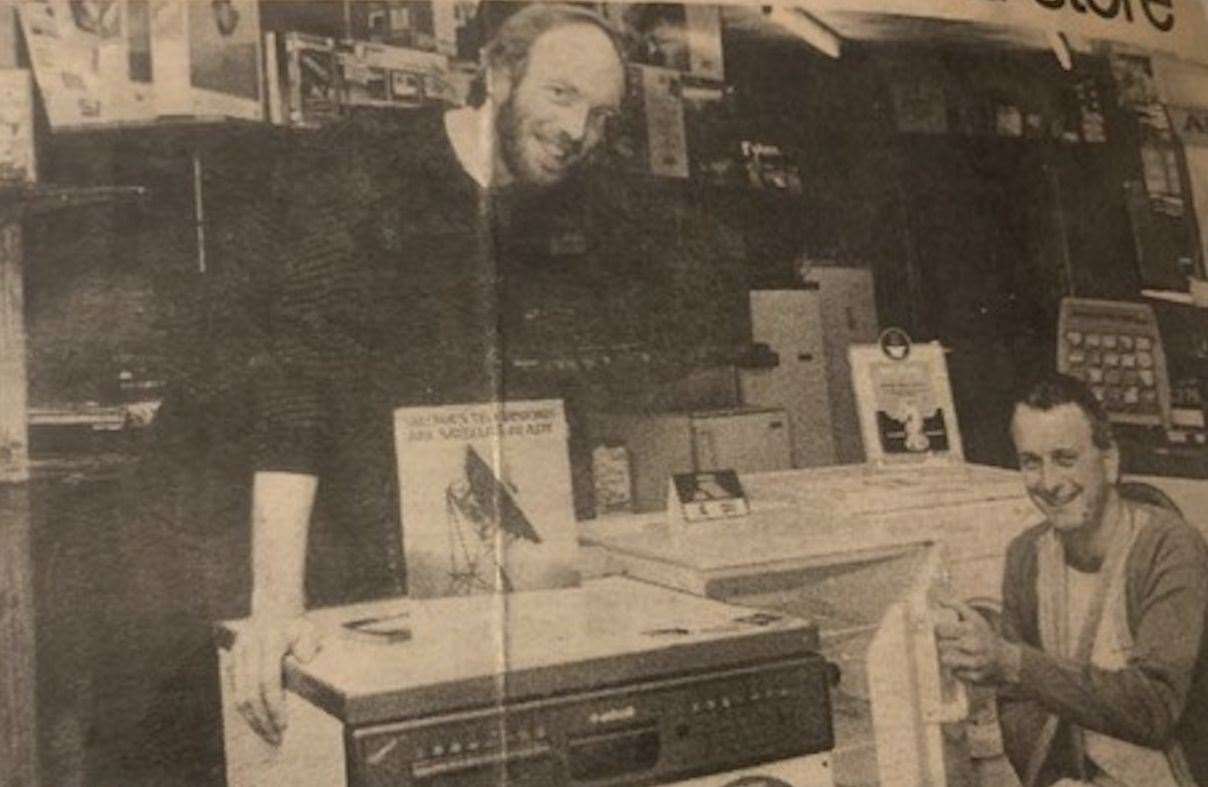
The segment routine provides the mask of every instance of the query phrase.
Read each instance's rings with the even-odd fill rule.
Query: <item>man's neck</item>
[[[1088,525],[1075,531],[1060,534],[1065,550],[1067,564],[1083,571],[1098,571],[1106,557],[1108,548],[1118,526],[1122,512],[1122,503],[1114,487],[1108,490],[1102,509],[1096,523]]]
[[[457,158],[462,167],[481,188],[488,189],[501,183],[495,165],[494,117],[488,101],[479,107],[462,107],[448,111],[444,117],[445,129]]]

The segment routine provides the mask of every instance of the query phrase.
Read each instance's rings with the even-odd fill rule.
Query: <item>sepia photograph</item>
[[[0,0],[0,786],[29,787],[1208,787],[1208,0],[732,0],[726,3],[551,0]]]

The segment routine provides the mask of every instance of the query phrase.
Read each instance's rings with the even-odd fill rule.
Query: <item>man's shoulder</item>
[[[1050,527],[1049,523],[1045,520],[1041,520],[1029,527],[1025,530],[1017,535],[1009,542],[1007,551],[1009,555],[1022,551],[1030,549]]]
[[[411,162],[418,165],[429,158],[440,148],[448,145],[443,129],[443,110],[434,106],[404,110],[363,109],[316,130],[298,130],[293,133],[293,143],[289,146],[300,164],[313,163],[315,159],[326,160],[330,165],[340,161],[341,174],[353,175],[365,172],[386,174],[403,163]]]
[[[1124,504],[1132,511],[1135,520],[1142,527],[1137,537],[1139,548],[1158,553],[1166,552],[1175,555],[1189,555],[1198,553],[1208,561],[1208,544],[1203,533],[1188,522],[1180,513],[1167,508],[1147,503],[1125,500]]]
[[[281,155],[275,168],[276,187],[286,195],[286,201],[303,206],[313,205],[324,211],[347,209],[373,204],[396,193],[400,184],[426,183],[448,145],[443,129],[443,111],[437,107],[410,110],[383,110],[359,112],[316,130],[294,130],[280,149]]]

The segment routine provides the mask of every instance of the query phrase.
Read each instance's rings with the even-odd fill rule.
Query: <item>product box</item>
[[[689,177],[689,165],[682,85],[682,76],[678,70],[663,67],[632,64],[629,68],[629,102],[632,108],[632,119],[623,142],[624,152],[636,168],[655,176],[685,178]]]
[[[282,92],[287,109],[286,118],[289,124],[298,126],[317,127],[338,117],[340,110],[340,92],[334,39],[294,32],[283,34],[286,85]]]
[[[448,57],[441,54],[374,43],[357,41],[338,44],[336,51],[336,63],[340,101],[346,107],[412,107],[435,101],[454,102],[453,89],[449,76]]]
[[[399,47],[434,52],[448,56],[458,55],[458,32],[475,13],[477,3],[450,0],[370,0],[351,4],[350,12],[351,34],[357,38]]]

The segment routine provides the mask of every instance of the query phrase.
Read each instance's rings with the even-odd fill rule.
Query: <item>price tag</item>
[[[694,522],[741,517],[749,514],[750,508],[746,495],[734,469],[713,471],[673,474],[669,492],[669,512],[686,522]]]

